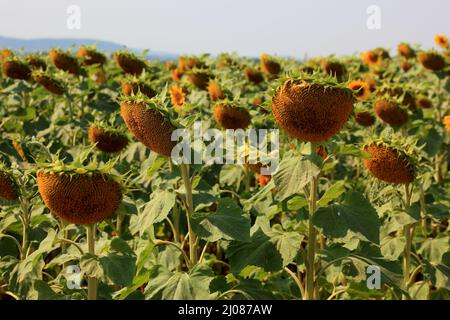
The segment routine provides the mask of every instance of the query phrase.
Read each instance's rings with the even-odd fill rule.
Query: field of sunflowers
[[[446,35],[436,35],[434,49],[428,50],[403,42],[393,49],[377,48],[352,56],[315,57],[302,61],[263,54],[256,60],[234,54],[182,56],[176,61],[151,61],[126,49],[105,54],[90,46],[30,54],[3,49],[0,53],[0,254],[0,300],[75,300],[176,299],[241,300],[277,299],[286,300],[450,300],[450,165],[450,50]],[[245,151],[242,163],[180,163],[172,160],[172,152],[177,142],[170,138],[177,128],[191,129],[197,121],[207,130],[279,129],[278,168],[269,174],[261,172],[269,163],[250,161]]]

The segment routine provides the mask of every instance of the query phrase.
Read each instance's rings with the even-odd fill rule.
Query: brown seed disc
[[[4,63],[3,64],[3,71],[4,75],[10,78],[20,80],[29,80],[31,76],[31,69],[25,64],[17,61],[11,60],[13,61],[8,61]]]
[[[0,172],[0,198],[3,198],[7,200],[16,200],[18,197],[16,189],[13,182],[9,176],[5,173],[4,172]]]
[[[353,99],[350,93],[343,89],[337,88],[326,88],[320,85],[304,83],[296,83],[292,81],[287,81],[276,92],[272,100],[272,112],[276,121],[281,128],[285,130],[291,135],[305,141],[316,142],[325,141],[340,131],[348,119],[353,107]]]
[[[148,108],[145,103],[133,103],[123,102],[121,105],[121,114],[129,130],[136,138],[140,142],[153,151],[170,158],[172,149],[176,145],[176,141],[171,141],[171,135],[175,128],[172,125],[169,120],[165,118],[162,114],[155,110]]]
[[[440,55],[435,53],[430,53],[424,52],[419,55],[419,60],[422,65],[427,69],[434,71],[438,71],[443,69],[445,66],[445,62],[444,58]]]
[[[119,134],[107,132],[104,129],[93,126],[91,126],[89,130],[89,134],[88,135],[90,140],[92,144],[96,144],[96,147],[101,151],[108,153],[114,153],[122,151],[126,147],[128,143],[128,139],[124,136]]]
[[[211,75],[207,73],[199,72],[191,72],[187,74],[192,84],[201,90],[207,90],[208,85],[211,78]]]
[[[374,106],[374,110],[378,117],[387,123],[393,126],[400,126],[406,123],[408,118],[407,112],[400,108],[395,102],[386,100],[377,100]]]
[[[247,110],[242,108],[219,104],[214,107],[214,116],[217,122],[225,129],[243,129],[247,128],[250,123],[250,116]]]
[[[47,173],[43,171],[39,171],[37,177],[38,189],[45,204],[50,210],[55,215],[66,221],[77,224],[91,224],[100,222],[106,219],[111,218],[119,206],[122,198],[121,188],[119,184],[113,180],[108,175],[96,174],[90,176],[86,174],[73,174],[72,176],[67,173]]]
[[[395,149],[380,145],[373,144],[364,148],[364,151],[370,154],[371,158],[369,159],[362,159],[365,166],[373,176],[383,181],[396,184],[402,184],[411,183],[414,179],[414,171],[407,159],[396,150]]]
[[[247,81],[252,82],[256,84],[260,83],[265,80],[264,79],[262,73],[258,71],[248,67],[245,71],[245,77]]]
[[[64,90],[57,80],[54,79],[49,76],[45,75],[35,75],[33,78],[35,82],[39,83],[41,85],[47,90],[52,93],[56,95],[62,95],[64,92]]]
[[[375,118],[373,115],[366,111],[362,111],[364,112],[356,112],[355,115],[355,120],[359,125],[367,127],[373,125],[375,122]]]
[[[135,75],[140,75],[146,67],[146,64],[142,61],[136,58],[126,54],[121,53],[117,53],[113,56],[115,60],[118,65],[125,73]]]
[[[49,54],[50,58],[50,60],[55,67],[62,70],[74,75],[78,75],[81,71],[78,62],[76,58],[64,52],[59,51],[52,49],[51,50]]]
[[[83,65],[89,66],[88,65],[98,64],[103,65],[106,61],[106,57],[101,53],[95,50],[89,49],[85,47],[81,47],[78,51],[77,53],[77,57],[82,58],[83,58]]]

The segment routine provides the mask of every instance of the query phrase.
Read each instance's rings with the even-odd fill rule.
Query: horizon
[[[239,11],[234,6],[237,0],[231,0],[226,3],[195,0],[189,2],[156,0],[150,1],[130,0],[125,8],[119,1],[108,1],[108,13],[103,15],[104,2],[74,1],[61,0],[56,3],[49,0],[34,2],[0,0],[3,6],[0,22],[1,30],[10,30],[2,36],[21,39],[65,39],[69,38],[111,42],[133,49],[170,53],[175,55],[208,53],[214,55],[226,52],[236,52],[242,56],[257,57],[263,52],[286,57],[302,58],[320,55],[350,55],[380,46],[393,50],[402,41],[420,45],[424,48],[434,48],[433,39],[436,34],[449,32],[450,20],[445,16],[450,10],[450,1],[436,0],[426,2],[418,1],[388,1],[348,0],[341,2],[321,0],[312,2],[281,0],[274,5],[268,0],[249,0],[239,4]],[[370,5],[376,5],[379,10],[379,28],[370,29],[367,24],[374,12],[369,12]],[[79,8],[80,29],[68,27],[68,22],[77,12],[71,10],[71,4]],[[416,21],[433,16],[426,23],[418,26]]]

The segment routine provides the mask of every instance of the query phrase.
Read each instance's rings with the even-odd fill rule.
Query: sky
[[[140,48],[181,54],[218,53],[235,51],[242,55],[257,56],[263,52],[285,56],[302,58],[306,56],[337,54],[350,54],[380,46],[394,49],[400,41],[420,44],[426,48],[434,47],[433,38],[436,33],[443,33],[450,37],[450,0],[257,0],[86,0],[0,0],[0,36],[23,38],[89,38],[111,41],[133,48]],[[66,9],[75,4],[80,10],[80,29],[69,29],[66,24],[70,16]],[[380,20],[373,20],[373,11],[368,14],[366,10],[371,5],[378,6]],[[367,19],[380,22],[380,29],[368,29]]]

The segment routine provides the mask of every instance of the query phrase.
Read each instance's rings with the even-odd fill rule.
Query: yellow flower
[[[446,127],[447,131],[449,131],[450,133],[450,115],[446,116],[444,118],[444,123]]]
[[[445,35],[441,34],[437,34],[434,39],[434,40],[436,44],[437,45],[442,48],[447,49],[449,48],[449,41],[447,37]]]
[[[185,104],[185,98],[186,94],[183,90],[183,89],[177,86],[172,86],[170,89],[170,95],[171,101],[175,108],[176,109],[178,109]]]
[[[355,97],[359,100],[364,100],[368,99],[371,93],[369,85],[365,82],[361,80],[353,80],[355,81],[351,81],[348,85],[348,88],[355,92]]]

